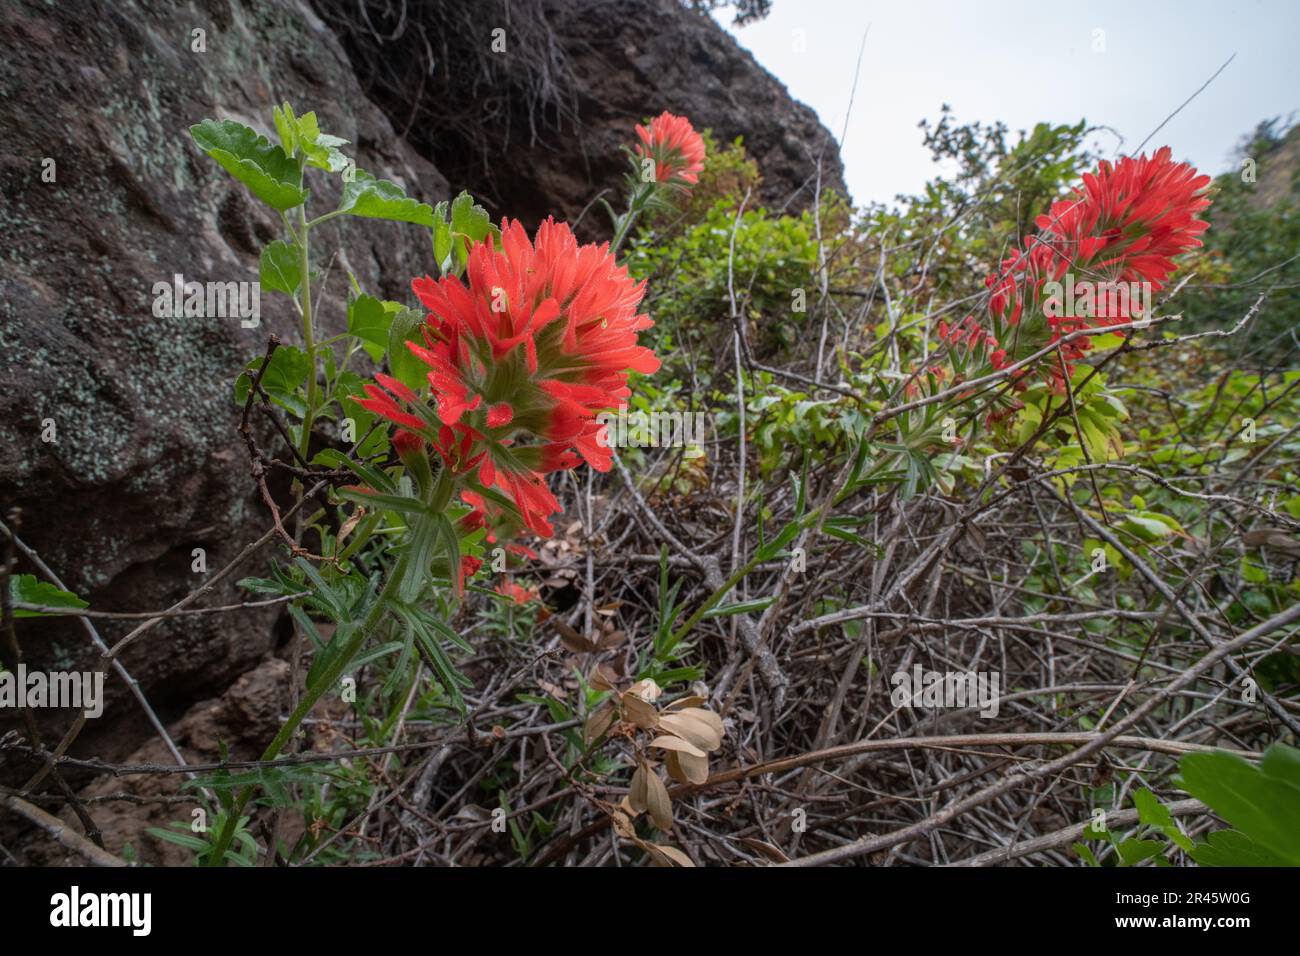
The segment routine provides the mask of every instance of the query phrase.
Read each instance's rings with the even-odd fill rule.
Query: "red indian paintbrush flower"
[[[655,181],[661,184],[688,187],[697,183],[699,173],[703,170],[705,155],[705,144],[688,119],[665,112],[646,125],[638,126],[636,132],[641,141],[635,148],[638,155],[652,160],[655,165]]]
[[[1082,187],[1070,197],[1053,204],[1049,213],[1036,218],[1039,234],[1025,238],[1024,247],[1003,261],[999,274],[989,276],[991,332],[979,330],[973,319],[939,334],[943,340],[973,348],[984,347],[994,368],[1003,368],[1080,329],[1106,327],[1148,318],[1150,292],[1158,291],[1175,268],[1174,257],[1202,244],[1197,236],[1209,226],[1196,216],[1211,203],[1205,192],[1211,181],[1188,164],[1173,162],[1168,146],[1149,157],[1123,158],[1114,164],[1102,160],[1096,173],[1084,174]],[[1061,361],[1053,358],[1043,365],[1043,373],[1055,390],[1063,389],[1075,363],[1084,357],[1092,342],[1088,336],[1061,345]],[[1086,309],[1062,308],[1062,280],[1070,287],[1086,287]]]
[[[531,242],[519,222],[503,221],[499,248],[491,238],[473,245],[467,262],[467,284],[456,277],[415,279],[412,287],[429,312],[424,331],[425,347],[408,341],[409,350],[429,366],[428,379],[436,405],[436,419],[413,391],[398,380],[380,375],[359,404],[427,437],[454,476],[475,475],[483,487],[496,487],[514,502],[527,529],[545,537],[552,533],[548,519],[560,506],[546,485],[545,473],[575,467],[582,459],[601,472],[611,468],[611,451],[599,438],[602,428],[595,415],[628,399],[628,372],[654,373],[660,362],[649,349],[637,344],[638,332],[654,324],[638,309],[644,290],[609,253],[607,245],[579,245],[568,225],[547,219]]]

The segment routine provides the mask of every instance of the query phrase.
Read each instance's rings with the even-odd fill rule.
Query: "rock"
[[[289,709],[288,690],[290,665],[274,657],[239,678],[226,692],[224,698],[200,701],[167,729],[189,764],[215,763],[220,760],[219,742],[225,742],[232,760],[255,760],[278,729],[280,716]],[[192,811],[200,806],[192,788],[182,789],[185,774],[103,776],[81,790],[80,798],[102,832],[106,850],[120,857],[129,842],[139,862],[167,866],[189,865],[194,855],[184,848],[145,832],[151,827],[167,829],[170,821],[192,822]],[[35,865],[84,865],[82,858],[36,830],[21,845],[27,863]],[[123,765],[176,765],[162,742],[154,737],[123,758]],[[71,809],[65,807],[59,814],[78,834],[82,831]],[[129,799],[116,799],[126,793]]]
[[[553,0],[504,8],[500,2],[399,4],[386,11],[344,0],[203,0],[164,5],[139,0],[88,0],[74,5],[15,0],[0,23],[0,198],[6,253],[0,257],[0,446],[0,503],[23,508],[22,537],[97,611],[165,609],[205,580],[193,569],[194,549],[203,548],[208,576],[268,527],[268,514],[254,493],[231,394],[232,380],[274,332],[295,343],[300,334],[288,300],[268,290],[257,329],[235,319],[156,318],[153,287],[174,280],[255,281],[258,248],[279,233],[279,221],[192,143],[187,127],[207,117],[236,119],[269,133],[270,107],[284,100],[317,112],[323,129],[348,139],[360,166],[432,203],[450,195],[447,173],[494,209],[532,223],[553,212],[573,220],[601,187],[618,186],[635,122],[667,108],[728,139],[743,135],[765,178],[766,203],[807,205],[815,155],[823,155],[823,187],[844,190],[838,153],[818,120],[712,21],[672,0]],[[123,661],[165,721],[221,691],[275,647],[277,612],[264,610],[166,620],[124,653]],[[328,277],[320,320],[326,333],[340,329],[347,271],[380,296],[409,299],[409,279],[430,269],[427,241],[412,227],[339,218],[314,233],[315,266]],[[149,726],[119,678],[109,677],[105,716],[90,723],[73,752],[119,760],[150,736]],[[19,635],[32,668],[89,669],[98,657],[76,621],[23,621]],[[274,550],[268,547],[203,601],[207,605],[236,603],[247,596],[232,583],[244,574],[263,575]],[[73,714],[45,711],[39,715],[51,740],[63,735]],[[337,186],[316,184],[312,210],[331,209]],[[496,23],[506,24],[507,51],[498,62],[489,47]],[[130,628],[125,622],[96,624],[110,644]],[[18,724],[6,713],[0,732]]]
[[[447,174],[455,189],[468,189],[499,215],[503,213],[532,224],[551,214],[574,220],[603,187],[619,196],[627,163],[619,147],[632,144],[635,124],[665,110],[688,117],[697,128],[710,128],[721,142],[742,136],[764,179],[761,200],[772,208],[805,209],[812,201],[817,156],[822,158],[822,187],[848,195],[837,145],[810,108],[798,102],[709,16],[686,8],[679,0],[558,0],[500,8],[506,0],[479,0],[469,17],[458,0],[392,6],[386,17],[371,9],[363,21],[353,0],[312,0],[323,19],[335,28],[368,92],[399,129],[409,127],[408,139]],[[493,29],[503,29],[504,52],[493,53]],[[599,209],[586,221],[597,224]]]
[[[167,4],[112,0],[57,5],[27,0],[8,4],[0,29],[0,123],[6,139],[0,171],[0,218],[8,247],[0,263],[0,447],[0,502],[24,508],[22,535],[69,585],[102,610],[149,611],[167,606],[204,581],[191,570],[193,548],[204,548],[209,575],[269,525],[250,479],[230,387],[240,368],[263,352],[269,331],[298,342],[297,321],[285,296],[264,292],[260,328],[242,328],[239,319],[156,318],[152,287],[178,274],[201,281],[256,281],[259,246],[280,233],[276,219],[192,143],[187,127],[207,117],[235,118],[268,132],[271,106],[283,100],[317,112],[323,129],[349,139],[360,166],[431,202],[447,197],[447,182],[430,163],[396,137],[386,118],[366,100],[334,36],[306,5],[260,0]],[[273,611],[166,621],[125,653],[124,662],[165,718],[227,685],[273,648]],[[347,268],[368,288],[386,296],[409,296],[409,278],[427,271],[427,241],[412,227],[340,218],[317,230],[314,248],[322,274],[340,244],[348,250],[330,267],[322,320],[327,329],[340,327]],[[86,669],[97,655],[74,622],[25,621],[20,633],[30,667]],[[110,676],[105,717],[90,724],[78,750],[110,758],[136,745],[149,730],[121,681]],[[244,600],[234,576],[205,600],[212,605]],[[53,737],[63,734],[71,715],[45,712]],[[265,574],[270,549],[249,562],[243,574]],[[310,208],[325,212],[338,197],[323,189]],[[105,621],[99,629],[111,643],[127,626]],[[43,423],[54,427],[57,441],[42,442]]]

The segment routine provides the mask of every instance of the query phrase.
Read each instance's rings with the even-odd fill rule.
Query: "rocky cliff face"
[[[273,332],[297,338],[288,303],[265,295],[258,328],[245,328],[238,319],[156,317],[153,286],[174,280],[254,281],[258,246],[278,234],[277,223],[191,143],[186,128],[204,117],[233,118],[266,131],[272,105],[284,100],[318,113],[323,129],[348,139],[360,165],[429,202],[467,186],[505,213],[534,221],[549,213],[574,217],[601,186],[616,186],[632,122],[667,108],[728,139],[742,134],[764,173],[769,204],[807,203],[819,153],[824,187],[843,188],[838,155],[810,110],[798,104],[714,23],[668,0],[518,4],[502,24],[517,59],[483,60],[494,23],[478,3],[399,4],[358,28],[355,3],[255,0],[89,0],[75,5],[16,0],[0,23],[0,215],[7,246],[0,263],[0,446],[0,502],[23,508],[22,535],[73,588],[102,610],[154,610],[178,600],[205,579],[194,567],[193,549],[203,548],[209,575],[267,526],[267,515],[253,494],[231,394],[231,380]],[[193,700],[219,692],[266,655],[274,644],[271,612],[167,621],[123,658],[164,718],[178,717]],[[380,295],[405,298],[410,277],[427,271],[426,248],[413,231],[391,224],[333,221],[316,245],[326,289],[323,323],[337,329],[347,271]],[[95,657],[82,631],[68,622],[26,622],[21,635],[32,666],[86,668]],[[83,736],[83,744],[109,759],[124,755],[149,731],[118,680],[110,679],[106,715]],[[234,603],[242,593],[225,583],[207,603]],[[461,95],[451,118],[441,97],[450,89]],[[108,621],[100,629],[111,643],[126,627]],[[248,574],[265,570],[265,556],[250,563]],[[438,32],[451,9],[461,20]],[[60,733],[70,715],[52,716]]]
[[[434,167],[396,136],[386,118],[367,101],[335,37],[306,6],[273,2],[172,4],[115,0],[52,5],[36,1],[8,5],[0,29],[0,124],[4,131],[0,213],[7,249],[0,263],[0,483],[0,502],[23,507],[22,535],[70,586],[104,610],[151,610],[167,606],[204,581],[193,569],[193,549],[203,547],[209,574],[233,557],[267,519],[253,495],[231,390],[233,377],[274,331],[292,341],[297,335],[288,300],[263,295],[259,327],[245,329],[238,318],[160,318],[154,315],[154,285],[180,275],[200,282],[257,280],[259,245],[279,234],[278,224],[231,178],[195,148],[186,129],[206,116],[234,118],[265,131],[272,105],[285,99],[317,109],[322,127],[354,142],[359,164],[427,199],[443,199],[449,187]],[[249,611],[229,618],[192,617],[166,623],[126,654],[125,664],[165,716],[230,683],[272,647],[272,615]],[[325,323],[337,323],[346,270],[389,295],[404,294],[405,277],[424,270],[424,243],[398,225],[347,223],[324,235],[320,269],[330,271]],[[37,621],[23,627],[24,649],[34,665],[85,668],[93,658],[85,633],[68,622]],[[120,681],[112,679],[106,715],[89,726],[88,744],[108,731],[125,746],[146,728]],[[243,600],[228,583],[210,596],[215,605]],[[125,629],[110,621],[100,628],[110,641]],[[334,242],[348,250],[329,266]]]
[[[764,177],[762,201],[772,208],[810,206],[820,158],[822,187],[847,195],[838,149],[811,109],[798,102],[710,17],[687,9],[677,0],[480,0],[471,5],[452,0],[390,5],[387,16],[373,9],[363,14],[352,0],[312,0],[315,7],[337,32],[369,94],[398,128],[460,188],[468,189],[498,211],[532,224],[550,214],[574,220],[602,187],[617,187],[627,165],[619,149],[630,142],[633,123],[666,110],[689,117],[697,128],[711,128],[721,142],[741,136]]]

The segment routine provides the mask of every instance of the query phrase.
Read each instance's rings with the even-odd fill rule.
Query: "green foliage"
[[[1215,200],[1207,214],[1211,225],[1204,238],[1205,246],[1196,262],[1200,294],[1189,298],[1183,312],[1192,329],[1229,328],[1246,315],[1263,292],[1268,299],[1246,331],[1225,346],[1239,353],[1247,349],[1260,351],[1259,365],[1272,363],[1300,348],[1293,337],[1295,317],[1300,311],[1300,221],[1300,165],[1296,158],[1300,140],[1300,125],[1285,131],[1278,120],[1266,121],[1238,148],[1238,167],[1214,180]]]
[[[1210,831],[1203,842],[1195,842],[1182,831],[1167,807],[1147,788],[1136,789],[1133,798],[1140,826],[1123,837],[1090,823],[1084,830],[1084,839],[1105,842],[1114,850],[1114,856],[1100,857],[1086,843],[1074,843],[1074,850],[1092,866],[1131,866],[1149,859],[1162,866],[1170,866],[1168,856],[1177,849],[1202,866],[1300,866],[1300,751],[1280,743],[1271,746],[1257,765],[1223,751],[1188,753],[1181,758],[1175,784],[1208,806],[1234,828]]]
[[[378,695],[392,712],[425,663],[433,676],[424,699],[441,720],[465,713],[461,690],[470,684],[452,657],[470,648],[448,623],[461,575],[461,556],[481,553],[484,529],[459,534],[454,523],[469,510],[449,501],[452,486],[444,473],[382,462],[387,449],[387,428],[374,428],[376,416],[356,403],[368,378],[349,368],[354,359],[385,365],[414,388],[427,389],[423,367],[407,350],[406,341],[419,338],[422,313],[400,302],[382,300],[366,292],[352,275],[345,334],[317,342],[310,235],[332,218],[343,215],[405,223],[426,229],[442,273],[463,271],[469,244],[496,233],[486,214],[466,193],[435,208],[407,196],[399,186],[359,169],[340,149],[347,141],[320,131],[314,112],[298,116],[287,102],[272,113],[279,146],[239,123],[207,120],[191,128],[196,144],[282,216],[286,234],[262,250],[259,269],[261,285],[291,298],[303,324],[304,346],[279,345],[250,361],[235,383],[234,399],[247,409],[264,397],[288,415],[287,433],[300,459],[311,453],[317,424],[327,417],[343,422],[342,447],[314,451],[311,467],[354,473],[363,485],[336,489],[329,504],[301,516],[297,540],[314,540],[321,556],[319,565],[300,556],[269,578],[249,578],[240,583],[255,593],[294,599],[287,607],[298,631],[311,641],[314,650],[300,706],[263,755],[264,767],[247,774],[218,774],[205,782],[222,799],[211,836],[194,834],[182,823],[154,835],[194,850],[200,863],[252,865],[258,850],[241,813],[253,797],[286,806],[303,790],[320,794],[328,781],[341,795],[329,805],[316,801],[320,825],[337,824],[353,801],[368,799],[369,780],[332,780],[336,773],[268,765],[318,698],[334,690],[343,676],[363,669],[380,674]],[[341,200],[337,209],[308,220],[306,170],[342,176]],[[373,726],[373,744],[389,745],[396,718]],[[52,602],[79,600],[43,586],[38,593]],[[310,853],[317,844],[315,833],[293,850]],[[282,213],[298,208],[297,227]],[[25,596],[39,594],[21,583]]]
[[[231,174],[245,184],[256,197],[278,211],[284,211],[301,205],[306,201],[307,193],[302,187],[302,168],[283,150],[250,128],[234,121],[206,120],[190,128],[195,143]]]
[[[351,179],[346,178],[338,212],[364,218],[374,218],[420,225],[433,229],[435,221],[433,208],[408,197],[400,186],[385,180],[380,180],[359,169]]]
[[[88,603],[75,594],[38,579],[29,573],[9,576],[10,601],[12,605],[26,604],[54,608],[80,609],[88,607]],[[15,607],[13,609],[13,618],[48,617],[53,614]]]
[[[1192,857],[1203,865],[1219,866],[1300,865],[1300,751],[1282,744],[1273,744],[1256,766],[1234,755],[1220,752],[1188,754],[1180,760],[1178,785],[1210,807],[1234,828],[1191,850]]]
[[[816,244],[810,216],[773,216],[761,208],[747,208],[736,225],[736,201],[722,198],[707,210],[702,221],[663,241],[650,232],[634,238],[627,251],[628,267],[634,276],[654,279],[649,307],[656,317],[656,336],[669,334],[685,348],[712,337],[717,328],[730,328],[731,287],[745,303],[746,315],[761,335],[751,346],[762,356],[793,346],[806,331],[806,311],[794,311],[796,289],[802,290],[805,301],[813,299],[812,276],[816,263]]]

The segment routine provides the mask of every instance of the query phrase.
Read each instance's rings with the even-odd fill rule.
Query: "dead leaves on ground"
[[[621,690],[599,666],[592,672],[591,685],[612,692],[610,697],[590,714],[584,726],[584,740],[589,746],[612,732],[631,741],[636,750],[636,764],[628,793],[613,814],[613,824],[618,835],[642,848],[656,865],[694,866],[688,856],[677,848],[644,840],[635,833],[634,819],[646,813],[661,832],[670,832],[673,826],[672,799],[658,769],[661,760],[671,778],[682,784],[703,784],[709,777],[709,755],[721,748],[725,731],[721,717],[704,707],[705,699],[697,696],[681,698],[660,708],[657,703],[663,691],[652,679],[641,680]]]

